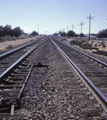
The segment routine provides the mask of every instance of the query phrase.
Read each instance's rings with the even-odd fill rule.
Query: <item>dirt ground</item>
[[[5,47],[9,47],[7,46],[12,45],[14,48],[14,46],[18,46],[18,45],[31,41],[29,40],[33,40],[37,37],[32,37],[34,38],[23,39],[12,41],[10,41],[0,42],[0,50],[3,50],[7,48]]]
[[[102,50],[107,51],[107,39],[93,39],[89,41],[91,42],[90,43],[93,41],[92,47],[95,47],[99,49],[100,50]],[[71,40],[76,40],[78,38],[68,38],[69,39],[67,39],[69,43]],[[103,47],[102,43],[104,43],[105,47]],[[88,39],[87,38],[87,40],[88,40]]]
[[[34,36],[33,38],[23,39],[18,40],[14,41],[10,41],[0,42],[0,50],[3,50],[7,48],[5,47],[9,47],[7,46],[12,45],[14,48],[14,46],[18,46],[19,45],[27,42],[31,40],[34,40],[35,38]],[[107,39],[102,40],[104,39],[102,39],[96,40],[92,39],[94,40],[90,40],[90,42],[95,41],[93,42],[93,46],[94,48],[96,44],[97,46],[95,47],[100,49],[98,50],[102,50],[107,51],[107,44]],[[67,38],[68,42],[72,40],[76,40],[78,38],[68,38],[68,40]],[[106,46],[106,47],[103,47],[102,45],[102,41],[104,41],[104,43]]]

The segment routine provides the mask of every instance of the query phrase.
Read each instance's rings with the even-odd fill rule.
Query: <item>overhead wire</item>
[[[101,27],[100,28],[100,29],[104,26],[107,21],[107,18],[103,23]]]
[[[107,16],[97,19],[93,19],[95,20],[99,20],[107,18]]]
[[[96,17],[103,15],[101,14],[106,14],[107,10],[106,7],[105,9],[99,12],[97,12],[99,13],[93,16]]]

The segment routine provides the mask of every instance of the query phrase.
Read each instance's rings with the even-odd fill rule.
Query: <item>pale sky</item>
[[[40,34],[44,34],[47,30],[48,31],[47,34],[51,34],[62,30],[66,30],[64,31],[67,32],[67,28],[68,26],[68,30],[72,30],[72,25],[74,25],[74,29],[73,29],[75,33],[79,33],[81,32],[81,28],[80,23],[83,22],[84,24],[82,28],[82,32],[86,34],[89,32],[89,19],[86,18],[91,14],[91,15],[93,18],[91,21],[91,33],[97,33],[101,30],[103,29],[107,29],[107,0],[0,0],[0,25],[4,26],[7,24],[12,26],[12,28],[17,27],[19,26],[21,29],[28,33],[30,33],[35,30],[36,31],[38,32],[38,24],[39,26],[39,32]]]

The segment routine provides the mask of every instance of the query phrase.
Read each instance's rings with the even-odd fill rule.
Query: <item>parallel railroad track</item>
[[[24,92],[25,98],[22,104],[23,108],[19,110],[23,112],[21,113],[25,113],[25,115],[24,119],[47,119],[45,120],[54,119],[59,120],[59,119],[63,120],[64,119],[68,120],[71,119],[78,119],[76,120],[83,119],[87,120],[89,119],[93,120],[94,119],[100,119],[104,118],[105,112],[97,101],[85,86],[86,85],[82,86],[83,85],[83,81],[81,81],[81,76],[76,72],[74,68],[66,57],[64,55],[64,58],[61,56],[63,53],[60,54],[58,50],[56,49],[54,44],[49,40],[42,45],[44,46],[41,46],[43,51],[42,52],[41,57],[39,60],[40,62],[46,64],[44,65],[48,65],[48,69],[42,68],[38,68],[34,67],[32,71],[31,75],[28,81],[28,83],[26,87],[26,91]],[[33,53],[31,58],[33,63],[34,62],[35,64],[36,57],[33,57]],[[29,109],[30,111],[32,113],[29,113]],[[36,53],[35,56],[37,55],[38,56]]]
[[[30,42],[20,46],[14,49],[8,51],[2,54],[0,54],[0,74],[4,71],[10,66],[13,64],[11,63],[13,63],[19,58],[26,52],[35,44],[36,44],[41,40],[37,39],[36,40],[30,41]]]
[[[43,43],[46,41],[44,38],[43,38],[32,47],[23,55],[13,63],[6,69],[1,73],[0,78],[0,114],[1,112],[0,116],[4,114],[5,115],[15,116],[14,115],[14,110],[20,108],[21,100],[20,100],[25,86],[27,82],[29,76],[32,69],[33,65],[32,63],[27,61],[27,57],[36,49]],[[7,114],[4,113],[9,113]]]
[[[1,111],[0,117],[4,115],[5,116],[14,116],[14,109],[16,109],[20,108],[19,112],[18,111],[16,112],[17,116],[21,116],[17,114],[18,113],[20,113],[21,109],[20,107],[21,103],[21,98],[25,85],[26,89],[24,95],[25,95],[24,101],[22,102],[23,106],[22,111],[23,114],[23,107],[25,111],[29,110],[33,111],[30,116],[25,118],[30,120],[31,116],[35,119],[71,119],[75,119],[84,118],[84,119],[97,117],[95,118],[102,118],[104,117],[100,115],[103,113],[103,109],[105,111],[104,114],[106,114],[107,112],[107,100],[105,96],[107,95],[102,92],[103,91],[100,92],[97,87],[94,86],[98,83],[96,83],[93,84],[89,79],[89,76],[91,76],[90,78],[95,78],[94,80],[95,80],[97,75],[98,73],[95,74],[96,76],[93,77],[93,74],[86,74],[87,72],[92,73],[96,71],[97,70],[92,69],[91,64],[96,66],[96,64],[89,60],[89,58],[85,58],[81,54],[79,58],[78,52],[76,52],[67,46],[52,38],[49,38],[46,43],[45,40],[41,41],[40,44],[36,45],[32,48],[13,64],[2,74],[0,76],[0,82],[1,80],[0,88],[0,92],[1,96],[0,100],[0,113]],[[38,51],[41,53],[41,59],[38,61],[42,61],[46,60],[45,63],[47,60],[47,64],[45,67],[49,66],[47,70],[42,68],[33,67],[33,62],[34,64],[36,59],[35,53],[31,55],[33,56],[30,56],[32,60],[28,59],[26,59],[29,54],[40,45],[45,42],[42,47],[43,52],[42,50]],[[105,73],[106,73],[106,67],[104,68],[98,66],[99,70],[97,69],[98,72],[102,72],[102,70],[105,70]],[[32,69],[33,68],[33,70],[29,79],[27,86],[26,85],[29,76]],[[101,105],[97,104],[97,100]],[[81,63],[85,63],[86,66],[81,65],[85,65]],[[87,63],[89,63],[88,68],[87,67]],[[104,74],[105,76],[102,77],[106,78],[106,75]],[[23,115],[20,119],[24,118]],[[85,69],[82,69],[82,67],[85,67]],[[100,85],[98,84],[104,85],[100,83],[97,84]],[[34,107],[35,103],[36,105],[34,109]],[[29,100],[25,100],[26,98]],[[98,75],[97,80],[99,77]],[[94,96],[95,98],[91,97]],[[61,55],[59,53],[60,51]],[[64,59],[62,57],[63,55]],[[88,71],[85,70],[88,69]],[[33,103],[31,103],[32,100]],[[8,112],[8,114],[5,113]],[[29,91],[32,90],[34,91]],[[30,98],[30,102],[29,101]]]
[[[106,112],[107,112],[107,64],[87,54],[73,47],[72,46],[65,43],[59,40],[54,39],[54,43],[57,47],[61,53],[62,54],[63,54],[66,59],[70,62],[79,74],[82,79],[84,79],[83,82],[84,80],[83,86],[85,85],[89,87],[89,88],[96,98],[102,105]]]

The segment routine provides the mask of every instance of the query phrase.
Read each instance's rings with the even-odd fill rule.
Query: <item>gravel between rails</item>
[[[16,111],[15,113],[24,115],[20,118],[18,119],[23,120],[106,120],[107,118],[104,114],[105,114],[101,107],[98,103],[89,92],[82,83],[72,68],[69,68],[69,66],[67,62],[65,62],[65,61],[56,49],[54,45],[49,41],[48,41],[42,45],[36,50],[32,53],[28,59],[28,61],[30,61],[35,64],[39,62],[45,65],[48,65],[48,68],[42,67],[34,67],[31,74],[26,87],[25,88],[23,95],[22,102],[22,107],[21,109]]]

